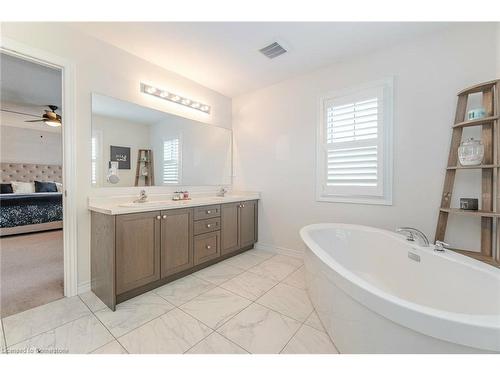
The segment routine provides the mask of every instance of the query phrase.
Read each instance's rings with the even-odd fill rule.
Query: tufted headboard
[[[1,162],[1,183],[7,183],[13,181],[25,182],[44,181],[49,181],[62,183],[62,166],[58,165],[35,164],[21,163],[13,163]]]

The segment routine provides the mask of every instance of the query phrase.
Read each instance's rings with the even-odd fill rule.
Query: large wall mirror
[[[232,134],[230,130],[144,107],[139,105],[98,94],[92,94],[92,162],[91,184],[96,187],[109,187],[158,186],[227,185],[231,183],[232,158]]]

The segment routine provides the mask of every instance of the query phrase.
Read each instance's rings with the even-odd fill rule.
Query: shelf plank
[[[481,164],[483,165],[469,166],[453,166],[445,168],[448,170],[452,170],[471,169],[487,169],[500,168],[500,164]]]
[[[442,212],[447,212],[447,213],[460,215],[478,217],[500,217],[500,213],[492,212],[493,211],[475,210],[464,210],[457,208],[440,208],[441,213]]]
[[[500,80],[494,80],[490,81],[479,84],[472,86],[460,91],[457,95],[466,95],[479,92],[490,89],[496,84],[500,81]]]
[[[469,120],[457,123],[452,126],[452,128],[464,127],[477,126],[488,124],[490,124],[499,119],[499,116],[487,116],[489,117],[478,118],[480,119]]]
[[[500,262],[497,261],[491,257],[484,256],[484,255],[479,252],[472,251],[468,250],[464,250],[455,248],[449,248],[449,250],[456,252],[461,254],[475,259],[482,262],[486,263],[495,267],[500,268]]]

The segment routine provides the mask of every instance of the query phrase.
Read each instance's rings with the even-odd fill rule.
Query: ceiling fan
[[[34,120],[27,120],[24,122],[44,122],[46,125],[54,127],[58,127],[62,125],[61,118],[61,116],[55,112],[58,108],[57,106],[53,105],[47,105],[47,108],[48,106],[50,110],[44,110],[45,112],[41,117],[40,119]]]

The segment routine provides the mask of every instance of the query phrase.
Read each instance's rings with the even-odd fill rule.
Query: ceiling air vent
[[[283,54],[287,52],[287,50],[281,46],[278,42],[275,42],[259,50],[262,54],[271,59],[272,59]]]

